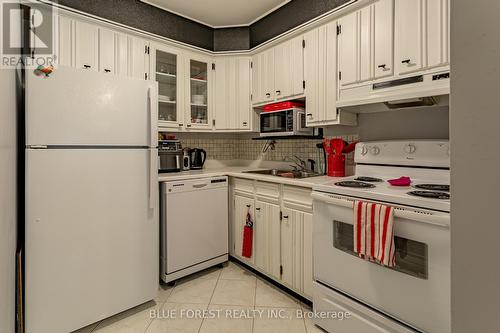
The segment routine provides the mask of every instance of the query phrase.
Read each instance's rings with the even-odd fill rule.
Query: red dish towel
[[[253,223],[252,218],[250,213],[250,209],[249,207],[246,216],[246,221],[243,232],[242,256],[247,258],[251,258],[252,254],[253,231]]]
[[[354,251],[358,256],[367,260],[373,261],[385,266],[394,267],[395,263],[394,226],[393,218],[394,212],[394,208],[386,205],[365,202],[359,201],[355,201],[354,208]]]

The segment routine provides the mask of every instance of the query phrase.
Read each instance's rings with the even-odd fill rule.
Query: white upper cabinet
[[[396,26],[395,31],[396,65],[399,74],[411,73],[423,69],[448,65],[449,63],[449,0],[396,0],[395,11],[395,16]]]
[[[270,49],[263,52],[262,56],[259,61],[260,66],[260,70],[259,72],[262,77],[261,84],[261,91],[262,101],[267,102],[273,101],[275,97],[275,93],[274,89],[275,83],[275,75],[274,77],[275,66],[274,49]]]
[[[128,44],[129,48],[128,58],[129,68],[129,76],[141,79],[150,79],[149,72],[149,42],[143,39],[129,36]]]
[[[343,17],[339,19],[338,37],[339,57],[339,79],[342,87],[353,84],[393,75],[393,55],[394,51],[393,44],[394,18],[394,0],[379,0],[373,4]]]
[[[291,76],[292,74],[290,70],[291,66],[291,43],[287,42],[280,44],[274,48],[275,68],[274,67],[275,83],[275,93],[276,99],[280,99],[292,95],[292,83]]]
[[[360,56],[359,51],[360,47],[359,20],[360,13],[357,11],[339,19],[338,24],[338,36],[339,58],[338,62],[339,68],[339,74],[340,84],[344,86],[355,83],[359,81],[359,62]]]
[[[373,6],[369,6],[360,10],[358,14],[359,22],[359,32],[360,30],[359,39],[360,44],[359,47],[359,74],[358,81],[365,81],[373,79],[374,74],[373,63],[373,56],[372,56],[374,48],[373,37],[373,32],[374,30],[372,25],[374,20],[372,16],[373,12]]]
[[[74,21],[67,17],[63,16],[59,16],[57,21],[58,23],[58,42],[57,61],[59,65],[63,66],[74,67],[75,65],[75,60],[74,37],[75,30]]]
[[[215,69],[215,65],[210,57],[199,56],[192,54],[188,54],[185,59],[185,65],[186,75],[184,75],[186,84],[185,87],[185,104],[186,106],[185,121],[187,129],[197,128],[202,129],[212,129],[213,125],[211,112],[212,94],[212,82]]]
[[[425,11],[427,16],[426,21],[427,25],[426,28],[427,52],[426,67],[435,67],[449,64],[449,10],[450,0],[427,0]]]
[[[304,95],[304,43],[303,36],[299,36],[281,43],[274,47],[256,54],[252,59],[252,79],[253,77],[252,100],[253,104],[259,104],[281,100],[285,100]]]
[[[128,62],[129,56],[128,35],[121,33],[115,33],[115,71],[117,75],[128,76],[129,74],[129,67]]]
[[[98,27],[94,25],[85,22],[75,21],[75,64],[77,68],[93,70],[98,71]]]
[[[252,60],[252,76],[253,80],[252,97],[252,102],[255,104],[272,101],[274,98],[274,49],[270,49],[255,55]]]
[[[349,125],[355,125],[356,121],[356,116],[352,114],[344,114],[337,112],[336,100],[337,92],[337,45],[336,41],[337,33],[337,22],[335,21],[308,32],[304,36],[305,43],[304,56],[304,65],[306,105],[306,126],[318,126],[342,124]]]
[[[152,73],[154,73],[154,78],[158,83],[158,98],[159,108],[158,106],[159,126],[162,129],[173,129],[177,130],[183,127],[184,114],[183,103],[183,93],[182,89],[184,81],[183,76],[183,64],[181,55],[177,50],[155,44],[150,51],[151,59],[153,64]]]
[[[115,42],[115,35],[114,31],[107,29],[103,28],[99,28],[99,71],[106,73],[116,74],[115,65],[115,53],[116,49]]]
[[[322,73],[324,73],[324,62],[325,62],[323,49],[323,45],[320,51],[319,31],[323,29],[320,27],[306,33],[304,36],[306,47],[304,51],[304,78],[306,82],[306,125],[310,126],[321,121],[320,112],[321,99],[320,94],[323,89],[319,88],[323,85],[325,77]]]
[[[251,130],[251,118],[250,113],[252,112],[250,98],[250,57],[218,57],[215,61],[215,130]]]
[[[276,46],[274,49],[274,57],[275,67],[274,72],[275,80],[274,93],[277,100],[289,98],[293,96],[304,94],[303,80],[303,50],[304,41],[302,36],[299,36]]]
[[[250,69],[251,58],[247,57],[241,57],[238,61],[236,67],[236,71],[238,75],[238,81],[237,100],[236,104],[238,112],[238,120],[237,124],[236,129],[245,130],[253,130],[255,123],[255,114],[251,105],[250,93],[251,91],[251,67]]]
[[[374,40],[373,44],[374,52],[374,75],[376,79],[394,75],[394,47],[393,43],[394,29],[394,0],[379,0],[372,6],[374,22]]]
[[[396,27],[395,31],[396,51],[396,64],[398,73],[402,74],[417,71],[423,67],[422,62],[422,54],[423,48],[422,46],[423,32],[422,20],[423,0],[396,0]]]

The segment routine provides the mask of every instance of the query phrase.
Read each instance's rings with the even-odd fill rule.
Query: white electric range
[[[449,188],[450,182],[449,141],[414,140],[410,141],[387,141],[358,143],[355,152],[356,171],[355,176],[338,179],[328,184],[315,186],[313,190],[314,250],[314,274],[315,280],[314,311],[349,312],[351,318],[342,320],[329,318],[317,319],[315,323],[327,331],[338,333],[411,332],[450,333],[450,205]],[[396,255],[396,267],[389,268],[361,259],[354,254],[353,205],[356,200],[380,203],[394,207],[394,228]],[[413,182],[408,186],[392,186],[386,180],[409,176]]]

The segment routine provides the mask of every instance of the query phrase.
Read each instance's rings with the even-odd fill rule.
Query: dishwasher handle
[[[198,188],[203,188],[209,185],[206,183],[202,183],[200,184],[193,184],[192,187],[195,188],[200,189]]]

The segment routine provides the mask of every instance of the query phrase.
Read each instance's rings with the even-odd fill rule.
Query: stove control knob
[[[367,154],[368,153],[368,149],[367,146],[363,145],[361,148],[361,155],[363,155],[363,156]]]
[[[372,155],[378,155],[380,152],[380,148],[377,146],[373,146],[370,151]]]
[[[417,149],[415,145],[411,144],[407,144],[409,145],[406,145],[404,149],[406,153],[411,154],[413,154],[416,150]]]

